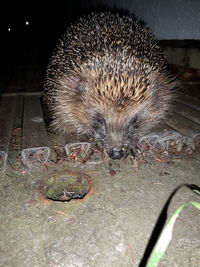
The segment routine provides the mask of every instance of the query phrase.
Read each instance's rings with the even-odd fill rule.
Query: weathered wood
[[[2,93],[1,96],[25,96],[23,97],[28,96],[41,96],[42,92],[43,91],[38,91],[36,92],[14,92],[6,93]]]
[[[0,168],[6,167],[5,166],[8,154],[8,152],[10,141],[12,130],[13,124],[13,120],[16,103],[16,97],[1,97],[0,102]]]
[[[182,93],[180,93],[177,99],[177,101],[196,110],[200,111],[200,101],[198,99],[194,98]]]
[[[186,118],[179,114],[174,112],[169,119],[168,118],[167,125],[168,125],[179,132],[184,136],[187,136],[191,138],[195,138],[195,136],[200,134],[200,125],[194,122],[187,118]]]
[[[33,92],[37,91],[41,91],[44,78],[45,69],[44,66],[40,65],[31,66],[27,65],[19,65],[15,67],[12,77],[10,80],[8,87],[6,90],[7,93],[14,92],[28,92],[33,91]]]
[[[15,66],[15,67],[11,76],[11,78],[9,82],[8,86],[6,90],[7,93],[14,92],[23,91],[23,87],[24,79],[22,68],[21,66]]]
[[[186,106],[186,105],[177,101],[175,101],[174,106],[174,111],[179,114],[187,118],[200,125],[200,110],[195,109],[190,106]]]
[[[25,164],[27,164],[31,161],[46,161],[48,158],[50,150],[47,146],[47,135],[44,122],[43,117],[40,101],[40,98],[37,96],[28,96],[30,97],[25,97],[24,102],[24,106],[23,127],[22,150],[22,157]]]
[[[41,65],[35,65],[31,66],[27,65],[25,69],[24,82],[24,91],[26,92],[30,92],[41,91],[43,86],[44,77],[45,73],[45,67]]]
[[[2,93],[6,91],[8,85],[11,78],[12,73],[13,69],[12,66],[3,64],[1,64],[0,69],[1,76],[0,83],[0,93]]]
[[[23,112],[23,105],[24,99],[22,95],[18,95],[17,97],[16,95],[16,106],[14,116],[13,129],[18,128],[22,128]]]
[[[200,85],[200,81],[198,80],[195,81],[193,80],[189,81],[182,81],[181,84],[182,85],[180,89],[180,93],[181,92],[187,96],[192,97],[200,101],[200,91],[199,93]]]

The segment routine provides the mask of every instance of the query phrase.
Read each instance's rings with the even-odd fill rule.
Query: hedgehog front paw
[[[132,142],[131,145],[130,144],[126,152],[125,157],[129,156],[129,155],[133,157],[134,159],[141,151],[140,147],[139,147],[137,142]]]

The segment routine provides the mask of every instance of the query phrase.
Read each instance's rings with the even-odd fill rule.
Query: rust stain
[[[51,204],[51,202],[55,202],[55,201],[48,199],[44,197],[42,192],[40,192],[39,201],[44,204]]]
[[[88,198],[93,197],[91,196],[95,195],[96,191],[93,185],[90,185],[90,188],[87,194],[81,199],[73,199],[77,202],[84,202],[88,200]]]

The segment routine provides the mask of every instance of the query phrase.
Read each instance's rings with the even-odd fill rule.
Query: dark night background
[[[120,9],[122,8],[146,21],[158,39],[193,39],[200,40],[200,0],[167,0],[100,0],[78,0],[38,1],[2,1],[0,6],[1,16],[1,46],[2,44],[0,59],[6,62],[14,61],[16,63],[35,64],[42,63],[46,63],[49,53],[53,48],[57,42],[57,40],[68,24],[76,19],[82,14],[103,6],[111,8],[115,6]],[[25,25],[27,20],[30,25]],[[8,31],[9,27],[12,30]]]
[[[97,8],[108,7],[113,7],[122,8],[146,21],[158,39],[177,39],[181,40],[186,39],[200,39],[200,28],[197,26],[200,21],[200,2],[197,0],[175,0],[177,1],[169,0],[123,0],[119,1],[115,0],[77,0],[69,1],[65,0],[53,1],[34,1],[8,1],[1,5],[1,20],[0,24],[1,30],[0,69],[0,78],[6,74],[11,67],[18,65],[41,65],[46,66],[49,60],[52,50],[56,46],[58,39],[64,31],[67,25],[75,20],[81,15]],[[30,25],[25,25],[27,21]]]
[[[73,1],[29,1],[23,2],[15,1],[5,4],[1,11],[5,16],[1,20],[1,46],[2,44],[1,53],[1,60],[5,64],[46,64],[48,60],[49,55],[56,44],[58,39],[64,30],[68,23],[76,19],[81,14],[80,3],[82,1],[75,0]],[[27,21],[30,25],[25,25]]]

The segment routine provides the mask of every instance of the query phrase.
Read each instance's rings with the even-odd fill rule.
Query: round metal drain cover
[[[76,172],[68,172],[70,171],[62,173],[51,175],[45,182],[43,188],[44,196],[49,199],[51,200],[58,201],[68,201],[72,199],[80,199],[84,197],[90,190],[91,185],[91,181],[90,177],[84,174]]]

